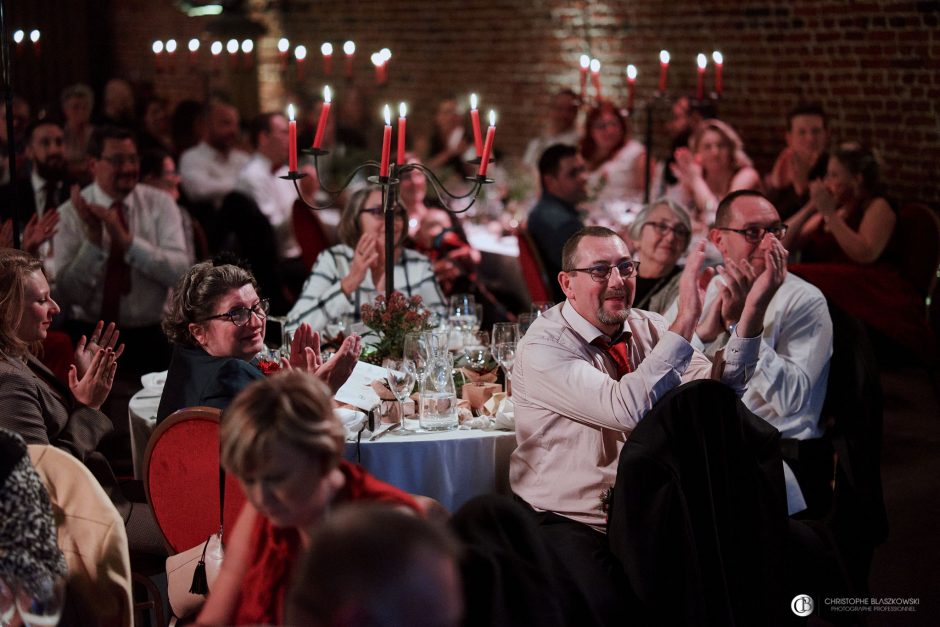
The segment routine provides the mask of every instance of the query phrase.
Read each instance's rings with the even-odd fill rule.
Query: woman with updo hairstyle
[[[590,200],[600,206],[618,204],[636,204],[642,202],[645,190],[646,150],[641,143],[633,139],[627,116],[608,101],[602,101],[587,114],[585,133],[580,149],[588,171],[588,188]]]
[[[663,314],[678,297],[678,284],[682,269],[678,262],[685,253],[691,240],[691,220],[684,208],[669,199],[661,198],[643,208],[629,228],[635,260],[640,262],[632,307]]]
[[[220,426],[221,461],[225,469],[237,477],[248,500],[226,540],[226,557],[197,623],[209,625],[284,624],[284,601],[297,560],[321,521],[339,504],[356,501],[373,501],[402,506],[418,514],[419,506],[409,495],[370,476],[364,469],[341,458],[346,430],[333,412],[328,389],[316,378],[295,370],[252,383],[232,402],[222,416]]]
[[[353,193],[345,206],[338,227],[340,243],[325,250],[319,256],[297,302],[288,314],[287,327],[290,331],[305,321],[318,331],[324,330],[329,321],[350,314],[358,320],[361,304],[370,302],[377,293],[384,292],[386,267],[385,238],[385,219],[381,187],[368,186]],[[407,234],[407,215],[401,204],[394,207],[394,288],[408,297],[421,296],[425,307],[431,309],[443,305],[443,299],[429,259],[424,254],[402,247]]]
[[[801,263],[790,265],[791,271],[819,287],[831,305],[861,320],[887,338],[919,355],[933,360],[934,335],[926,321],[925,298],[901,271],[901,256],[906,252],[891,244],[897,222],[896,212],[883,195],[878,161],[873,153],[856,143],[846,143],[831,153],[825,180],[810,182],[810,201],[788,220],[789,230],[783,243],[790,251],[799,253]]]
[[[158,423],[174,412],[185,407],[206,406],[224,409],[239,392],[252,382],[264,376],[258,365],[257,357],[264,348],[265,327],[269,304],[257,294],[257,282],[249,271],[233,264],[204,262],[195,265],[181,279],[174,292],[170,309],[163,319],[163,329],[174,349],[157,415]],[[321,361],[318,336],[308,325],[301,325],[293,337],[289,362],[282,360],[282,367],[301,368],[324,378],[335,392],[347,379],[357,361],[361,346],[358,336],[349,336],[327,365]]]

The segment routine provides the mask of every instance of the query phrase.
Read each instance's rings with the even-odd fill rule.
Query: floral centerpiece
[[[361,307],[361,319],[375,337],[370,346],[363,354],[362,359],[370,363],[381,365],[383,360],[390,357],[402,358],[404,338],[409,333],[421,332],[429,329],[428,320],[430,313],[423,305],[421,296],[416,295],[409,298],[400,292],[394,291],[387,300],[384,294],[377,295],[372,304],[365,303]]]

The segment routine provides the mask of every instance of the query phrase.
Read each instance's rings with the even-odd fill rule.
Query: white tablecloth
[[[502,431],[457,430],[448,432],[400,435],[391,433],[374,442],[346,443],[345,459],[359,463],[374,476],[407,492],[431,497],[439,501],[450,511],[454,511],[474,496],[490,493],[508,494],[510,490],[508,477],[509,457],[516,445],[515,433]],[[357,459],[357,445],[361,459]]]
[[[508,470],[509,456],[516,446],[515,433],[503,431],[457,430],[447,432],[405,435],[391,433],[374,442],[346,443],[345,458],[359,463],[374,476],[410,493],[433,497],[453,512],[473,496],[490,493],[509,494]],[[161,389],[145,388],[132,397],[129,406],[129,419],[134,478],[143,478],[143,459],[149,438],[155,427]],[[360,453],[357,460],[357,445]]]

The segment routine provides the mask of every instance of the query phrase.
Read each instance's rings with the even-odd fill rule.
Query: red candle
[[[41,34],[38,29],[33,29],[30,33],[30,40],[34,46],[34,52],[37,59],[41,56],[41,49],[40,38]]]
[[[385,104],[384,111],[385,125],[384,129],[380,168],[380,177],[388,177],[390,160],[391,133],[392,133],[390,108]]]
[[[213,62],[213,72],[217,74],[220,69],[220,56],[223,49],[223,45],[220,41],[216,41],[211,44],[210,51],[212,55]]]
[[[483,150],[483,140],[480,123],[477,97],[475,93],[471,93],[470,98],[470,112],[472,125],[472,129],[474,140],[475,150],[478,157],[482,156]]]
[[[667,75],[670,58],[669,52],[665,50],[661,50],[660,55],[660,69],[659,88],[659,92],[665,93],[667,82]]]
[[[155,56],[155,69],[157,73],[161,72],[163,68],[162,59],[162,55],[164,48],[164,43],[158,40],[153,42],[152,47],[153,52]]]
[[[295,49],[296,68],[295,66],[296,74],[296,78],[297,82],[302,82],[304,74],[303,67],[307,52],[306,47],[302,45],[298,45]]]
[[[331,91],[329,86],[324,86],[324,101],[320,112],[313,144],[312,148],[317,149],[321,148],[322,141],[328,119],[329,113],[331,106]]]
[[[190,67],[195,67],[197,61],[199,48],[200,48],[200,41],[196,38],[192,38],[188,44],[188,48],[190,52],[189,59],[189,63]]]
[[[351,78],[353,73],[353,63],[356,47],[354,42],[350,40],[345,42],[343,48],[345,55],[345,75],[347,78]]]
[[[592,83],[594,87],[597,101],[600,102],[602,98],[600,75],[601,62],[597,59],[592,59],[590,65],[592,79]]]
[[[495,112],[491,110],[489,113],[489,120],[490,124],[488,128],[477,176],[485,177],[488,166],[489,159],[492,149],[495,133]]]
[[[332,43],[326,42],[321,45],[321,51],[323,58],[324,75],[329,76],[332,74],[332,62],[333,48]]]
[[[177,47],[177,43],[175,39],[171,39],[166,42],[165,46],[165,50],[167,54],[167,67],[170,72],[173,72],[174,68],[174,64],[175,54]]]
[[[246,39],[242,41],[241,46],[242,55],[247,68],[249,69],[253,68],[254,63],[253,58],[253,47],[254,45],[252,39]]]
[[[382,61],[381,70],[381,84],[383,85],[387,83],[388,79],[388,74],[390,67],[390,60],[393,56],[389,48],[384,48],[378,52]]]
[[[375,68],[375,82],[378,86],[382,84],[382,69],[383,61],[379,53],[373,53],[370,58]]]
[[[399,111],[400,114],[398,122],[397,155],[397,163],[400,168],[405,162],[406,138],[406,117],[407,109],[405,103],[401,101]]]
[[[634,108],[635,92],[635,86],[637,75],[637,68],[631,63],[627,68],[626,73],[627,77],[628,95],[628,101],[627,108],[630,113],[632,113]]]
[[[697,80],[696,97],[698,100],[702,100],[704,95],[704,75],[706,70],[707,62],[706,56],[700,52],[697,56]]]
[[[290,47],[290,41],[286,38],[280,38],[278,42],[278,46],[279,56],[280,61],[282,70],[287,69],[288,59],[288,55]]]
[[[717,95],[721,95],[723,88],[722,76],[723,64],[723,56],[721,52],[716,51],[712,54],[715,65],[715,81],[714,88]]]
[[[587,74],[591,60],[589,56],[583,53],[580,58],[580,89],[579,93],[582,104],[586,99],[586,88]]]
[[[297,143],[297,130],[294,112],[294,108],[292,104],[288,105],[289,127],[289,171],[295,174],[298,170]]]

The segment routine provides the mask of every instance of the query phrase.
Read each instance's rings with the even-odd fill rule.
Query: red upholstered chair
[[[900,207],[896,229],[891,243],[902,275],[909,280],[922,296],[927,299],[927,307],[930,308],[930,299],[936,287],[940,270],[940,219],[934,211],[924,204],[910,203]]]
[[[219,529],[219,409],[205,407],[183,408],[172,414],[158,426],[150,438],[144,459],[144,488],[158,525],[170,549],[175,553],[189,549],[205,540]],[[233,526],[245,498],[235,477],[226,474],[224,523],[227,531]]]
[[[529,294],[531,302],[544,301],[553,301],[553,296],[545,269],[538,252],[529,234],[522,226],[515,230],[519,248],[519,259],[523,275]]]
[[[308,208],[299,201],[295,201],[292,212],[292,219],[295,236],[301,248],[303,261],[308,271],[312,268],[319,254],[330,245],[330,241],[322,224],[315,211]]]

